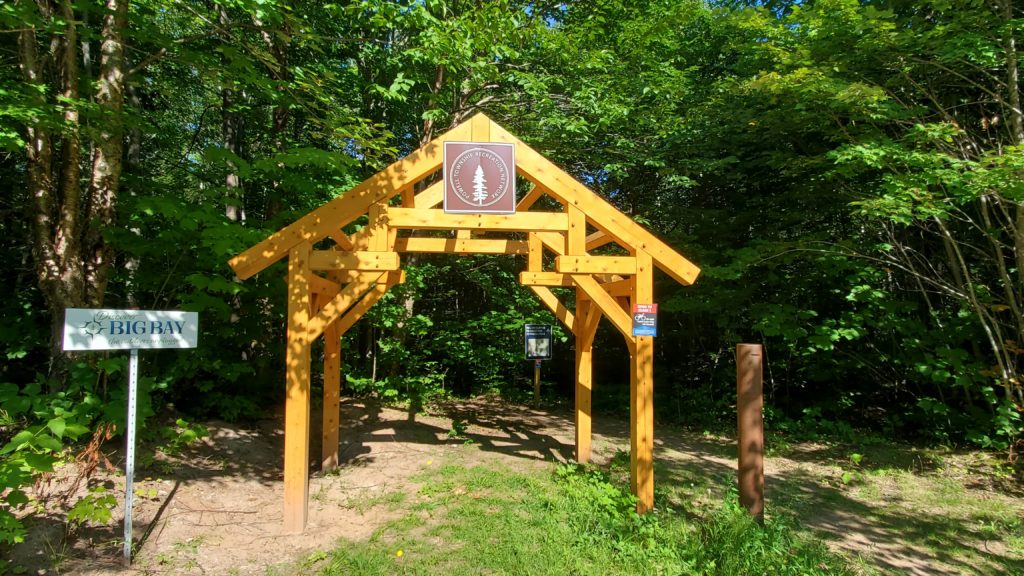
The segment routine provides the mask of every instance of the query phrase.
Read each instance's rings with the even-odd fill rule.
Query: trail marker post
[[[738,472],[738,484],[741,504],[762,524],[764,516],[764,467],[763,463],[764,445],[763,418],[763,347],[759,344],[738,344],[736,353],[737,369]]]
[[[65,313],[63,340],[63,351],[130,350],[126,421],[126,439],[124,537],[124,562],[130,565],[132,552],[132,518],[138,377],[138,349],[183,348],[196,348],[198,341],[198,312],[94,309],[82,309],[68,308]]]

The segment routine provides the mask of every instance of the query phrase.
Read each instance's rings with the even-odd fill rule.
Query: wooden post
[[[637,336],[631,351],[631,407],[630,412],[631,434],[631,488],[638,499],[637,512],[644,513],[651,511],[654,505],[653,460],[653,376],[654,338],[649,336]],[[636,250],[637,272],[634,278],[635,285],[632,302],[642,304],[653,303],[653,267],[651,257],[644,251]]]
[[[737,361],[737,410],[738,432],[738,482],[741,504],[763,524],[764,508],[764,478],[763,457],[764,451],[763,414],[763,381],[762,346],[758,344],[738,344],[736,353]]]
[[[308,329],[311,297],[309,282],[309,256],[311,247],[309,243],[301,243],[290,251],[288,266],[288,317],[286,363],[285,445],[284,456],[284,532],[289,533],[301,533],[306,525],[308,502],[309,429],[310,415],[310,345]]]
[[[575,392],[575,435],[576,459],[578,463],[590,462],[592,437],[592,347],[600,314],[599,309],[590,301],[583,298],[582,290],[577,289],[577,320],[574,327],[576,379]]]
[[[338,321],[334,321],[325,329],[324,338],[324,378],[322,426],[322,472],[326,473],[336,468],[338,463],[340,398],[341,372],[341,334]]]
[[[534,394],[533,401],[534,407],[539,406],[540,402],[540,387],[541,365],[541,360],[534,360]]]

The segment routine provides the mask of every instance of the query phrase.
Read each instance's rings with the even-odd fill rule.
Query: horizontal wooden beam
[[[537,272],[525,271],[520,273],[520,284],[526,286],[574,286],[573,280],[571,275],[554,272]]]
[[[395,248],[396,252],[452,253],[459,254],[475,253],[484,254],[528,254],[528,242],[504,239],[478,239],[406,237],[396,239]]]
[[[580,256],[562,255],[555,258],[555,270],[562,273],[610,274],[633,275],[637,270],[637,262],[635,257],[603,256]]]
[[[366,272],[364,271],[352,270],[332,270],[328,272],[329,280],[338,284],[339,286],[353,282],[363,277]],[[376,282],[381,284],[386,283],[388,276],[384,275]],[[405,271],[398,271],[397,273],[404,275]],[[399,283],[404,283],[404,276],[403,278]]]
[[[591,234],[586,237],[586,243],[585,247],[588,252],[592,250],[614,242],[614,238],[603,231],[600,230]]]
[[[385,271],[399,270],[400,266],[399,254],[395,252],[371,252],[367,251],[351,252],[345,252],[333,250],[313,251],[310,256],[310,269],[315,270],[352,270]]]
[[[547,287],[534,285],[529,287],[549,309],[570,331],[574,330],[576,319],[572,312],[561,303],[553,292]]]
[[[459,229],[509,231],[564,231],[568,229],[568,216],[563,213],[535,212],[524,212],[513,214],[454,214],[435,209],[431,210],[388,207],[383,212],[388,226],[397,229]]]
[[[302,242],[315,243],[348,224],[366,212],[371,205],[396,195],[405,185],[410,185],[439,168],[443,160],[443,143],[450,140],[463,142],[471,136],[470,126],[467,122],[451,130],[384,169],[338,197],[307,214],[292,224],[274,233],[230,260],[229,264],[240,279],[245,280],[287,255],[292,248]]]

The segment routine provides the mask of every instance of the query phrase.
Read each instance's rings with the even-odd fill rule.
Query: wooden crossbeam
[[[337,247],[342,250],[351,251],[355,249],[353,244],[350,238],[340,230],[335,230],[329,235],[334,241]]]
[[[529,192],[520,200],[516,206],[516,211],[528,211],[546,192],[544,188],[535,184],[533,189]]]
[[[307,214],[292,224],[276,232],[229,261],[230,265],[241,280],[247,279],[288,254],[290,249],[302,242],[315,243],[358,218],[374,203],[394,196],[406,185],[411,184],[439,168],[443,158],[443,142],[450,140],[465,140],[471,135],[470,124],[466,123],[453,129],[386,168],[340,196]]]
[[[367,251],[351,252],[343,252],[332,250],[313,251],[310,256],[310,269],[315,270],[352,270],[375,271],[387,271],[398,270],[400,266],[399,254],[395,252],[371,252]]]
[[[392,287],[403,282],[405,278],[404,274],[392,272],[386,275],[386,282],[377,284],[358,301],[352,308],[347,311],[343,317],[337,320],[337,328],[340,334],[344,334],[349,329]]]
[[[572,312],[561,303],[553,292],[549,288],[542,286],[530,286],[530,288],[557,318],[571,331],[574,329],[576,319]]]
[[[548,188],[548,193],[564,204],[577,206],[586,211],[588,221],[597,228],[607,233],[624,247],[645,251],[651,255],[658,266],[677,281],[686,285],[691,285],[699,274],[700,269],[665,243],[559,168],[553,163],[498,125],[492,122],[491,135],[493,141],[515,144],[518,172],[536,184],[542,184]]]
[[[537,234],[544,246],[553,252],[557,255],[562,255],[566,254],[566,245],[567,241],[565,235],[557,232],[538,232]]]
[[[632,257],[604,256],[575,256],[566,255],[556,257],[555,264],[556,271],[566,273],[609,274],[631,275],[636,274],[637,266],[636,258]]]
[[[396,239],[395,248],[396,252],[452,253],[457,254],[475,253],[486,254],[525,254],[529,252],[527,242],[503,239],[474,239],[405,237]]]
[[[563,231],[568,229],[568,217],[565,213],[525,212],[505,215],[501,214],[456,214],[446,213],[441,210],[431,210],[387,207],[382,210],[388,226],[397,229],[465,229],[530,232],[539,230],[550,231]]]
[[[413,207],[421,209],[428,209],[435,208],[443,202],[444,184],[443,180],[439,180],[420,193],[416,195],[412,206],[405,207]]]
[[[525,271],[520,273],[520,284],[526,286],[574,286],[571,274],[566,274],[554,272],[537,272]]]
[[[608,294],[614,297],[628,297],[632,295],[633,287],[633,281],[630,279],[625,279],[603,283],[600,285]]]
[[[586,238],[586,249],[588,252],[592,250],[608,244],[614,242],[614,238],[603,231],[599,231],[589,234]]]
[[[336,294],[340,289],[340,284],[314,274],[310,274],[308,280],[311,292],[315,294]]]
[[[608,318],[624,337],[631,346],[635,341],[632,335],[632,318],[618,304],[613,297],[603,290],[598,282],[591,275],[577,274],[572,277],[577,286],[583,290],[593,303],[599,306],[603,315]]]

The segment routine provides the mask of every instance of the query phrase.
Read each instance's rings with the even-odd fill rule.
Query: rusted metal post
[[[534,369],[534,395],[533,399],[534,407],[539,406],[540,402],[540,392],[541,360],[535,360]]]
[[[740,502],[759,522],[763,523],[764,509],[764,472],[763,459],[764,451],[763,412],[763,349],[761,344],[738,344],[736,353],[737,363],[738,466],[738,481]]]

